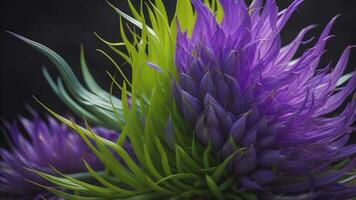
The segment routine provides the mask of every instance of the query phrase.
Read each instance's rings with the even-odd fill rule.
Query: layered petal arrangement
[[[175,61],[179,74],[179,80],[175,85],[175,99],[184,118],[194,129],[197,139],[205,145],[210,145],[215,153],[224,159],[242,146],[246,149],[235,155],[230,167],[233,174],[238,177],[241,184],[239,189],[253,191],[271,190],[273,192],[288,194],[308,192],[322,192],[324,197],[329,192],[334,196],[336,187],[341,190],[337,195],[348,195],[351,189],[356,196],[355,189],[339,184],[336,180],[356,167],[354,159],[342,170],[335,173],[331,165],[355,155],[356,145],[347,145],[348,138],[353,129],[349,128],[356,119],[356,103],[353,99],[339,115],[326,117],[326,115],[336,110],[354,90],[356,86],[356,77],[354,72],[346,86],[338,88],[338,83],[347,64],[351,47],[346,48],[339,61],[333,69],[329,67],[316,71],[335,18],[329,23],[314,46],[295,59],[295,54],[310,26],[302,30],[291,43],[283,47],[281,45],[280,32],[290,16],[302,1],[295,1],[285,10],[278,12],[275,1],[266,1],[263,7],[262,1],[256,1],[249,7],[242,1],[220,0],[225,14],[221,23],[218,23],[214,15],[205,4],[199,1],[192,1],[197,13],[197,19],[192,35],[178,31]]]
[[[112,83],[109,93],[99,87],[90,73],[82,49],[81,64],[85,86],[79,82],[68,63],[51,49],[29,39],[13,34],[42,53],[53,62],[60,74],[56,82],[44,68],[44,74],[52,89],[74,113],[95,125],[99,125],[121,132],[117,140],[111,140],[87,127],[83,128],[44,106],[52,115],[77,132],[97,158],[92,159],[102,161],[105,171],[99,173],[92,163],[84,165],[88,171],[87,178],[63,175],[74,171],[57,174],[34,167],[44,163],[41,159],[53,150],[31,154],[40,161],[33,161],[36,165],[24,165],[34,170],[42,179],[32,179],[55,195],[67,199],[220,199],[250,200],[255,199],[292,200],[339,200],[350,199],[356,196],[356,145],[349,140],[355,129],[352,125],[356,118],[356,101],[353,95],[356,85],[356,72],[344,75],[352,46],[346,48],[336,64],[321,67],[319,63],[337,17],[332,19],[312,46],[300,55],[297,52],[301,45],[312,41],[303,38],[314,26],[305,27],[286,47],[281,45],[281,30],[303,0],[294,0],[287,9],[279,10],[275,0],[255,0],[249,5],[243,0],[177,0],[176,9],[173,19],[169,18],[162,0],[156,0],[137,11],[130,0],[128,0],[132,16],[109,4],[120,16],[120,31],[123,42],[109,42],[96,36],[132,67],[131,81],[126,77],[115,60],[103,51],[99,51],[113,63],[122,77],[118,80],[109,72]],[[6,160],[17,159],[11,165],[17,166],[21,159],[15,154],[4,153]],[[125,32],[123,18],[140,30]],[[121,99],[112,95],[114,88],[122,93]],[[64,166],[52,164],[55,169],[64,170]],[[11,171],[4,180],[13,180]],[[81,156],[67,151],[76,159]],[[63,140],[73,137],[64,135]],[[41,133],[36,141],[42,138]]]
[[[65,174],[79,174],[88,171],[82,160],[84,160],[94,169],[99,171],[104,169],[104,165],[100,161],[80,137],[63,124],[59,124],[54,118],[48,116],[47,120],[42,120],[36,113],[33,119],[20,118],[21,126],[16,123],[6,124],[10,141],[11,149],[9,150],[2,148],[0,153],[2,160],[0,163],[0,178],[1,194],[15,200],[22,199],[62,199],[49,194],[42,188],[32,183],[45,184],[50,184],[44,178],[37,175],[34,171],[38,171],[42,173],[55,174],[55,170]],[[105,128],[95,128],[94,130],[98,135],[114,141],[118,134]]]

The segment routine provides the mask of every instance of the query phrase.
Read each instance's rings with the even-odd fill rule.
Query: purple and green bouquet
[[[255,0],[249,4],[242,0],[177,0],[176,9],[173,19],[169,19],[162,0],[154,0],[137,10],[129,0],[131,16],[108,3],[120,16],[120,30],[122,42],[109,42],[97,35],[98,38],[131,66],[131,82],[112,57],[101,51],[117,68],[123,82],[118,82],[115,76],[109,73],[112,84],[110,91],[103,90],[94,80],[85,61],[84,50],[81,51],[81,64],[85,85],[80,83],[65,60],[52,50],[36,42],[13,33],[14,36],[27,43],[45,55],[58,69],[60,76],[54,79],[44,67],[43,73],[54,92],[73,112],[83,119],[83,127],[61,116],[41,103],[52,115],[72,130],[57,124],[50,118],[48,128],[41,119],[36,121],[20,120],[32,139],[31,143],[22,137],[16,126],[8,126],[14,143],[12,152],[2,150],[0,182],[6,186],[5,193],[22,188],[35,188],[42,194],[52,194],[61,198],[79,200],[120,199],[132,200],[167,199],[226,199],[249,200],[259,199],[292,200],[340,200],[351,199],[356,196],[356,145],[350,142],[350,135],[356,130],[352,125],[356,118],[356,102],[355,98],[356,78],[355,72],[343,75],[353,46],[346,47],[337,64],[324,67],[319,64],[336,17],[329,22],[311,48],[298,55],[297,50],[305,43],[305,36],[314,26],[307,26],[284,47],[281,43],[281,30],[303,0],[295,0],[286,8],[280,11],[274,0]],[[124,19],[139,30],[125,33]],[[119,132],[115,137],[108,137],[109,129]],[[114,89],[121,91],[121,97],[112,96]],[[89,124],[106,128],[91,128]]]

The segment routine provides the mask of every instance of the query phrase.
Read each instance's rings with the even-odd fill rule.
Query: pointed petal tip
[[[337,19],[342,15],[340,14],[335,15],[333,18],[332,18],[328,24],[329,25],[331,25],[335,23]]]
[[[31,41],[31,40],[23,36],[11,31],[7,30],[5,32],[15,37],[16,38],[26,42]]]

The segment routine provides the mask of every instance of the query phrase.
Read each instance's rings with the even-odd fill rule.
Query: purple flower
[[[329,115],[336,112],[356,88],[356,77],[355,72],[350,76],[347,83],[341,87],[340,81],[345,69],[352,46],[347,47],[334,67],[328,66],[317,71],[320,59],[323,54],[326,43],[330,37],[329,33],[336,18],[330,21],[313,47],[307,50],[300,56],[295,55],[305,35],[313,26],[306,27],[286,46],[281,46],[280,32],[302,0],[296,0],[287,8],[279,12],[275,0],[256,0],[248,7],[243,0],[220,0],[224,13],[223,21],[219,23],[213,13],[200,0],[191,0],[197,13],[197,20],[191,37],[185,32],[178,31],[175,62],[180,78],[174,85],[174,96],[179,109],[186,122],[194,129],[194,133],[200,142],[205,145],[211,144],[212,150],[219,157],[226,158],[238,149],[245,149],[236,154],[230,164],[230,171],[236,176],[240,183],[235,191],[255,191],[263,197],[278,195],[292,196],[298,194],[298,198],[343,199],[356,195],[356,187],[348,186],[347,181],[342,181],[356,166],[356,145],[348,144],[350,134],[355,129],[351,127],[356,118],[356,102],[353,98],[340,114]],[[342,161],[346,162],[337,169],[333,165]]]
[[[105,167],[84,142],[80,136],[63,124],[59,124],[53,118],[48,117],[47,121],[42,120],[36,113],[33,120],[24,118],[20,118],[21,126],[16,123],[11,124],[5,123],[8,130],[10,142],[11,150],[0,149],[0,154],[2,159],[0,162],[0,194],[7,196],[11,199],[42,199],[42,196],[48,199],[60,199],[50,195],[41,188],[29,182],[28,180],[46,185],[50,183],[29,170],[30,169],[50,174],[56,173],[51,168],[51,166],[62,173],[67,174],[73,174],[83,172],[88,172],[82,160],[87,161],[94,170],[101,170]],[[93,131],[100,136],[114,141],[117,137],[117,133],[103,128],[94,128]]]

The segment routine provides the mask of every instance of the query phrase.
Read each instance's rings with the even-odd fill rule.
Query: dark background
[[[45,65],[49,68],[52,75],[56,76],[57,72],[47,59],[35,50],[6,33],[5,30],[9,30],[30,38],[47,46],[59,53],[72,67],[79,76],[79,44],[85,44],[87,60],[95,77],[104,88],[109,88],[109,79],[106,74],[105,70],[114,71],[113,67],[102,55],[94,50],[98,48],[106,49],[105,45],[96,39],[93,31],[110,41],[120,41],[118,15],[102,0],[33,0],[29,1],[17,0],[1,0],[0,6],[1,22],[0,42],[1,46],[0,63],[0,119],[13,120],[20,115],[27,115],[25,102],[41,112],[45,111],[37,104],[31,96],[34,95],[47,105],[62,114],[67,113],[66,107],[62,104],[50,89],[43,77],[40,68]],[[356,44],[356,2],[352,0],[309,0],[304,2],[291,19],[282,35],[285,42],[290,41],[298,32],[302,28],[313,23],[321,25],[315,29],[307,36],[319,35],[322,29],[333,16],[341,14],[332,32],[338,37],[332,39],[328,44],[326,53],[320,66],[324,66],[331,60],[335,63],[346,46],[350,44]],[[128,11],[127,2],[122,0],[112,0],[111,2],[124,11]],[[353,71],[356,64],[356,50],[354,50],[351,57],[347,71]],[[174,11],[175,1],[167,0],[166,4],[171,15]],[[281,8],[285,8],[292,0],[277,0]],[[131,0],[138,6],[139,0]],[[123,63],[120,59],[117,63]]]

